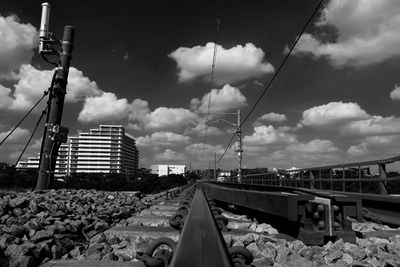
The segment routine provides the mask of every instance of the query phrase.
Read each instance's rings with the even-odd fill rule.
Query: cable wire
[[[304,33],[307,27],[310,23],[322,4],[323,0],[320,0],[320,1],[310,17],[309,17],[307,21],[301,30],[300,34],[298,36],[283,60],[276,71],[266,87],[256,102],[248,113],[243,121],[242,121],[240,126],[241,126],[246,122],[249,117],[261,100],[281,70],[297,44],[301,37]]]
[[[272,83],[275,79],[291,54],[296,45],[310,23],[319,9],[323,2],[323,0],[320,0],[320,1],[307,21],[301,30],[300,34],[298,36],[288,52],[271,79],[264,90],[261,94],[256,102],[243,120],[238,128],[241,128],[244,123],[245,123],[261,100],[267,91],[270,87]],[[234,132],[228,144],[225,149],[225,150],[218,160],[217,163],[223,158],[230,146],[234,138],[236,133]]]
[[[48,94],[49,90],[45,90],[47,91],[44,91],[43,95],[36,103],[27,113],[19,122],[7,135],[0,143],[0,147],[7,139],[18,127],[28,116],[36,107],[43,99],[47,94]]]
[[[24,153],[29,144],[35,133],[43,117],[47,112],[47,108],[46,106],[45,110],[43,110],[41,115],[38,120],[32,133],[25,146],[17,160],[15,164],[16,165],[17,165]]]
[[[219,1],[217,0],[217,5],[216,10],[217,8],[216,15],[216,27],[214,43],[213,53],[211,69],[210,78],[210,82],[209,87],[210,85],[210,91],[208,99],[207,108],[207,113],[208,115],[210,111],[211,101],[212,89],[214,82],[215,67],[216,61],[217,49],[218,35],[220,28],[220,19],[219,12],[220,8],[219,5]],[[204,155],[205,145],[207,141],[208,133],[208,126],[207,121],[208,123],[208,117],[205,123],[205,132],[203,140],[201,158],[201,168],[203,168],[204,160]]]
[[[222,159],[226,153],[230,146],[236,134],[236,132],[234,132],[230,140],[223,153],[217,161],[218,164]]]

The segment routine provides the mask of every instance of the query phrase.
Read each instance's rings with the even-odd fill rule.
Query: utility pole
[[[208,179],[211,180],[211,172],[212,166],[211,168],[212,164],[211,166],[212,162],[209,162],[208,173]]]
[[[238,145],[236,150],[238,159],[238,182],[241,183],[242,181],[242,151],[243,153],[242,144],[242,137],[241,132],[242,134],[241,127],[241,114],[240,109],[238,109],[237,116],[238,121],[237,122],[238,127],[236,131],[236,133],[238,137]]]
[[[40,42],[39,48],[39,52],[44,59],[51,63],[46,57],[46,55],[54,55],[58,56],[58,61],[51,87],[51,91],[49,99],[48,112],[48,119],[45,126],[45,130],[41,150],[39,171],[36,189],[41,190],[47,189],[52,185],[54,178],[54,173],[58,151],[60,144],[67,141],[68,132],[68,128],[61,126],[61,122],[69,70],[75,30],[72,26],[65,26],[62,41],[56,40],[54,36],[48,32],[48,28],[50,7],[49,3],[42,3],[42,18],[39,38]],[[61,51],[59,48],[61,45]]]
[[[214,180],[216,180],[216,163],[217,165],[216,158],[216,153],[214,153]]]
[[[234,126],[235,128],[236,126],[235,134],[237,135],[238,139],[237,146],[235,146],[235,152],[237,152],[238,164],[238,182],[241,183],[242,181],[242,156],[243,150],[242,141],[241,120],[241,112],[239,108],[236,113],[219,113],[211,112],[206,114],[212,117]],[[229,121],[217,116],[218,115],[237,115],[237,123],[233,123]]]

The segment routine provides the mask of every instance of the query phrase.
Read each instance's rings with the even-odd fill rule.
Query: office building
[[[131,176],[136,175],[138,170],[139,153],[136,146],[134,138],[126,133],[122,125],[100,125],[100,128],[92,129],[88,132],[79,132],[77,136],[69,136],[67,143],[60,146],[56,163],[55,176],[61,176],[70,175],[76,173],[116,173]],[[39,164],[39,156],[34,157],[29,157],[27,161],[21,161],[17,164],[17,168],[38,168]]]

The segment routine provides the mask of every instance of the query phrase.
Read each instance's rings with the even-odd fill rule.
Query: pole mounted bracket
[[[59,125],[54,125],[48,130],[52,132],[52,138],[50,138],[54,141],[58,141],[64,143],[66,143],[68,139],[69,128]]]

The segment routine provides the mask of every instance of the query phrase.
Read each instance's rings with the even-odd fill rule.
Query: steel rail
[[[172,267],[184,267],[188,266],[195,267],[213,266],[230,267],[234,266],[223,237],[218,228],[202,189],[198,188],[196,191],[178,243],[173,255],[170,265]]]

